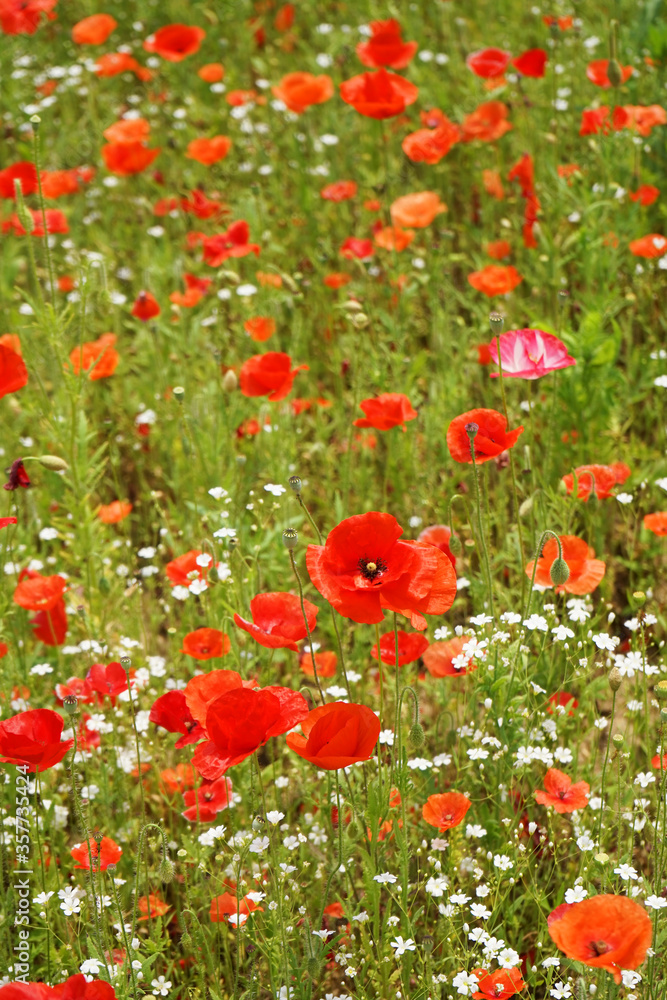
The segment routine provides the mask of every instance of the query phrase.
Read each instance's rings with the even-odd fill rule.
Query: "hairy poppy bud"
[[[654,690],[654,694],[656,698],[660,701],[667,700],[667,681],[663,680],[656,685]]]
[[[14,181],[14,186],[16,205],[16,213],[23,228],[29,236],[36,227],[36,223],[27,208],[23,199],[22,187],[20,179],[16,178]]]
[[[282,537],[284,546],[289,550],[293,550],[297,547],[298,541],[298,532],[292,528],[288,528],[283,531]]]
[[[409,732],[409,741],[414,749],[420,749],[425,744],[425,737],[424,730],[420,723],[416,722],[411,728]]]
[[[78,710],[78,699],[73,695],[67,695],[63,700],[63,708],[67,715],[71,715],[75,714]]]
[[[165,883],[173,882],[175,871],[173,863],[168,857],[164,857],[160,864],[158,872],[160,879]]]
[[[307,962],[307,971],[309,976],[314,979],[317,979],[319,975],[321,964],[318,958],[312,955]]]
[[[185,390],[183,386],[175,386],[172,390],[173,397],[178,401],[176,402],[182,403],[185,395]]]
[[[607,72],[607,76],[610,82],[613,87],[619,87],[622,82],[622,73],[621,68],[616,58],[612,58],[608,61]]]
[[[296,475],[292,475],[294,476],[289,477],[288,484],[292,490],[295,494],[300,495],[302,486],[302,481],[300,477]]]
[[[496,335],[501,332],[504,324],[504,317],[500,313],[496,312],[492,312],[489,317],[489,321],[492,332]]]
[[[98,588],[101,593],[106,594],[110,593],[110,584],[108,579],[105,575],[101,575],[98,581]]]
[[[622,681],[622,676],[618,668],[614,666],[609,673],[608,678],[608,682],[611,689],[614,692],[618,691],[621,685]]]
[[[222,387],[225,392],[230,393],[236,389],[238,385],[238,378],[234,370],[230,368],[225,373],[222,380]]]
[[[550,576],[552,583],[556,586],[561,585],[566,583],[570,576],[570,570],[566,562],[562,557],[558,557],[551,566],[550,571]]]
[[[533,495],[525,499],[521,504],[519,508],[519,516],[522,517],[526,516],[532,509],[534,502]]]
[[[459,536],[452,532],[448,541],[450,552],[455,556],[461,555],[463,548]]]
[[[37,461],[44,467],[53,471],[66,471],[69,467],[66,461],[58,456],[48,455],[41,456],[38,456]]]
[[[241,278],[234,272],[226,270],[219,272],[219,277],[224,280],[236,285],[240,284]]]

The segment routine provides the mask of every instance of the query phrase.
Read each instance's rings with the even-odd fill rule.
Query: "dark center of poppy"
[[[589,946],[594,957],[599,957],[613,950],[613,946],[603,940],[597,940],[589,942]]]
[[[375,580],[378,576],[387,571],[387,565],[382,559],[370,560],[363,556],[358,563],[358,567],[362,575],[367,579],[371,581]]]

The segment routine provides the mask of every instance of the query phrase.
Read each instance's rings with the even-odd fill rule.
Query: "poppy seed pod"
[[[641,608],[644,604],[646,600],[646,594],[642,591],[637,591],[632,594],[633,599],[636,603],[638,608]]]
[[[558,557],[553,563],[550,569],[550,578],[555,587],[566,583],[570,576],[570,570],[566,562],[562,557]]]
[[[608,678],[608,682],[611,689],[614,692],[618,691],[621,685],[622,681],[622,676],[618,668],[614,666],[609,673]]]
[[[289,550],[293,550],[297,547],[298,541],[298,532],[292,528],[288,528],[283,531],[282,538],[284,546]]]
[[[462,554],[463,548],[459,536],[452,532],[449,539],[449,548],[451,552],[454,556],[458,556]]]
[[[434,938],[430,935],[425,935],[422,939],[422,946],[424,951],[428,954],[432,952],[434,945]]]
[[[73,695],[67,695],[63,700],[63,708],[67,715],[74,715],[78,710],[78,699]]]
[[[173,397],[178,401],[176,402],[182,403],[185,395],[185,390],[183,386],[177,386],[172,389]]]
[[[66,471],[69,467],[66,461],[57,456],[49,455],[38,456],[37,460],[42,466],[53,471]]]
[[[654,695],[659,701],[663,701],[667,700],[667,681],[664,680],[659,682],[656,686],[654,690]]]
[[[612,741],[616,747],[620,748],[623,744],[624,740],[624,736],[620,733],[617,733],[612,737]]]
[[[662,708],[660,714],[661,723],[663,724],[667,723],[667,708]]]
[[[367,315],[361,312],[354,314],[351,318],[352,325],[358,330],[363,329],[370,323],[369,319]]]
[[[501,334],[504,323],[504,318],[499,312],[492,312],[489,317],[489,322],[493,335]]]
[[[300,495],[302,486],[302,481],[300,477],[296,475],[294,475],[288,478],[288,484],[292,490],[296,495]]]
[[[465,424],[465,431],[469,439],[473,441],[477,435],[479,431],[479,424],[472,422]]]

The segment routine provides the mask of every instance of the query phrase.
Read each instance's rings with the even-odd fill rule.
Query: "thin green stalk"
[[[465,426],[470,439],[470,448],[474,477],[478,524],[478,534],[479,540],[482,550],[486,572],[489,598],[489,610],[495,621],[495,614],[493,594],[493,583],[490,562],[483,524],[482,506],[478,471],[474,448],[474,439],[479,429],[476,424],[470,424]],[[474,428],[474,432],[467,430],[468,427]]]
[[[610,723],[610,728],[602,774],[601,779],[601,791],[600,795],[601,799],[599,820],[598,825],[598,846],[601,850],[602,845],[601,841],[601,837],[605,804],[604,799],[606,772],[610,754],[610,750],[615,714],[616,696],[618,691],[612,690],[612,709]]]
[[[293,551],[290,547],[288,551],[293,572],[297,581],[302,614],[308,639],[312,667],[319,694],[323,705],[325,704],[325,697],[320,684],[314,652],[312,636],[309,628],[308,619],[305,608],[302,583],[294,557]]]

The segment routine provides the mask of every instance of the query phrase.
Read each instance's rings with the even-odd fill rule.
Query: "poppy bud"
[[[293,550],[297,547],[298,541],[298,532],[292,528],[288,528],[283,531],[282,537],[284,546],[289,550]]]
[[[608,61],[607,72],[607,76],[610,82],[613,87],[619,87],[622,82],[622,71],[617,59],[612,58]]]
[[[33,131],[38,132],[41,123],[41,119],[37,114],[30,116],[30,122],[33,126]]]
[[[37,226],[32,216],[26,207],[23,197],[21,182],[18,178],[14,180],[14,186],[17,215],[22,226],[26,233],[30,235]]]
[[[292,475],[294,476],[289,477],[288,484],[295,494],[300,495],[302,486],[302,481],[300,477],[296,475]]]
[[[105,575],[101,575],[98,581],[98,588],[101,593],[106,594],[110,593],[110,584],[108,579]]]
[[[654,690],[654,694],[656,698],[660,701],[667,700],[667,681],[663,680],[656,685]]]
[[[350,319],[353,325],[357,330],[363,329],[370,323],[369,319],[367,315],[363,313],[357,313]]]
[[[423,728],[420,723],[416,722],[411,728],[409,732],[409,741],[414,749],[420,749],[425,744],[425,736]]]
[[[234,272],[224,270],[226,271],[219,272],[220,278],[233,284],[236,285],[240,284],[241,278]]]
[[[492,312],[489,317],[489,321],[492,333],[495,335],[501,333],[504,323],[504,318],[499,312]]]
[[[175,871],[173,863],[168,857],[164,857],[160,864],[158,872],[160,879],[165,883],[173,882]]]
[[[180,941],[181,945],[185,952],[185,953],[189,953],[193,946],[193,942],[190,933],[186,930],[182,935]]]
[[[566,583],[570,576],[570,570],[566,562],[562,557],[558,557],[551,566],[550,571],[550,576],[552,583],[556,586],[561,585]]]
[[[521,504],[519,508],[519,516],[522,517],[526,516],[531,510],[533,506],[534,500],[533,495],[524,500]]]
[[[225,373],[222,380],[222,387],[225,392],[230,393],[236,389],[238,385],[238,378],[233,369],[228,369]]]
[[[53,471],[65,471],[69,468],[67,462],[58,456],[49,455],[37,456],[37,461],[44,467]]]
[[[78,699],[73,695],[67,695],[63,700],[63,708],[67,715],[74,715],[78,710]]]
[[[608,682],[611,689],[614,692],[618,691],[621,685],[622,681],[622,676],[618,668],[614,666],[609,673],[608,678]]]
[[[173,397],[178,401],[176,402],[182,403],[184,398],[185,392],[184,387],[180,386],[175,386],[172,390]]]
[[[307,962],[307,971],[309,976],[314,979],[318,978],[320,971],[321,964],[317,957],[311,956]]]
[[[452,532],[448,541],[450,552],[455,556],[461,555],[463,548],[459,536],[453,533]]]

